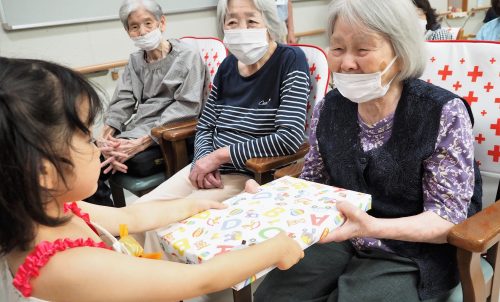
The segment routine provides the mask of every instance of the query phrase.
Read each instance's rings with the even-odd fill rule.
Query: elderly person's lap
[[[255,293],[254,301],[259,302],[269,301],[278,302],[296,302],[371,301],[419,301],[417,290],[418,268],[411,260],[393,254],[374,251],[356,251],[348,241],[337,243],[316,244],[305,250],[306,257],[288,271],[274,270],[268,274]]]

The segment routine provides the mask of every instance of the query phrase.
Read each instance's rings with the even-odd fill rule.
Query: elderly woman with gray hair
[[[421,36],[409,34],[418,27],[418,17],[411,0],[333,0],[329,10],[330,42],[329,60],[335,87],[315,108],[309,137],[311,146],[300,177],[304,179],[372,194],[372,208],[366,213],[345,202],[337,202],[337,208],[346,218],[346,223],[306,250],[304,259],[287,272],[272,271],[260,285],[255,294],[255,301],[301,301],[414,301],[444,298],[458,282],[456,251],[445,241],[450,228],[478,210],[481,200],[481,180],[474,158],[471,112],[468,103],[455,94],[418,79],[425,68],[424,43]]]
[[[224,37],[224,43],[231,54],[221,64],[214,79],[212,89],[197,126],[194,161],[140,200],[156,199],[160,200],[180,198],[205,198],[222,201],[242,191],[252,173],[244,167],[248,158],[286,155],[295,153],[302,143],[304,137],[305,115],[310,83],[308,65],[304,53],[298,48],[277,43],[285,33],[283,23],[278,19],[274,0],[219,0],[217,8],[217,18],[219,30]]]
[[[107,158],[111,157],[110,164],[104,172],[115,170],[126,173],[127,169],[126,161],[150,147],[156,145],[149,131],[154,127],[179,120],[198,116],[202,106],[205,77],[205,67],[198,52],[177,39],[164,39],[163,34],[166,28],[166,21],[162,9],[159,4],[152,0],[125,0],[121,6],[119,12],[120,19],[129,37],[140,50],[131,54],[128,63],[111,100],[105,116],[102,138],[99,142],[103,149],[103,153]]]

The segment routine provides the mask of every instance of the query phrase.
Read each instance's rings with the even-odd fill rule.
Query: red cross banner
[[[426,41],[427,51],[427,62],[426,69],[421,79],[451,91],[464,99],[470,104],[474,117],[475,157],[482,172],[500,174],[500,42],[478,41]]]

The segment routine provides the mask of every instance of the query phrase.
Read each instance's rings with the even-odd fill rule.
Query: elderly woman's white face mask
[[[255,29],[236,29],[224,30],[224,38],[223,42],[230,52],[241,62],[246,65],[250,65],[254,64],[258,61],[265,55],[269,48],[269,43],[267,37],[267,28],[257,28]]]
[[[132,41],[133,41],[135,46],[146,51],[150,51],[157,48],[160,45],[162,37],[162,34],[159,28],[157,28],[144,35],[135,37],[131,37]]]
[[[224,38],[223,42],[230,52],[242,63],[246,65],[252,65],[264,57],[270,47],[267,28],[261,12],[255,6],[252,0],[232,0],[228,2],[227,13],[224,22]]]

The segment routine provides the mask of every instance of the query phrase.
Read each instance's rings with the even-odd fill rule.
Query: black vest
[[[317,126],[317,136],[319,148],[331,185],[370,194],[372,195],[372,208],[368,213],[374,217],[385,218],[392,218],[416,215],[423,212],[423,191],[422,187],[423,169],[423,161],[433,154],[439,130],[442,107],[449,101],[459,97],[448,91],[420,80],[406,80],[404,84],[403,91],[395,112],[392,133],[388,141],[380,147],[367,152],[363,151],[359,137],[360,129],[357,116],[358,105],[344,98],[336,89],[327,94]],[[439,244],[417,243],[394,240],[381,240],[399,255],[412,259],[419,266],[420,276],[418,291],[421,299],[426,299],[437,296],[452,288],[458,284],[458,278],[455,248],[448,244]],[[469,210],[469,216],[481,209],[481,177],[475,164],[475,180],[474,194]],[[472,122],[473,118],[469,105],[464,101]]]

